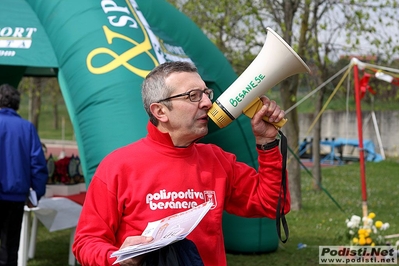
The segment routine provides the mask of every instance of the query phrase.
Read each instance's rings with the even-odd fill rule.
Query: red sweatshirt
[[[222,218],[224,210],[235,215],[247,217],[264,217],[275,218],[278,195],[280,187],[282,158],[278,147],[265,151],[258,150],[259,172],[244,163],[237,162],[235,155],[224,151],[215,145],[195,143],[185,148],[174,147],[169,134],[162,133],[149,122],[147,137],[117,150],[108,155],[99,165],[90,184],[76,231],[73,251],[78,261],[83,265],[111,265],[116,259],[110,257],[111,253],[117,250],[128,236],[141,235],[148,222],[158,220],[162,218],[188,209],[211,199],[214,205],[195,229],[187,238],[192,240],[196,245],[205,265],[226,265],[226,260],[222,228]],[[289,194],[285,209],[288,213],[290,207]]]

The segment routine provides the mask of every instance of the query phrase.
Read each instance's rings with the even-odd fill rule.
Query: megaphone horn
[[[310,69],[291,47],[275,32],[271,28],[267,28],[267,35],[265,43],[258,55],[242,74],[236,79],[232,85],[220,95],[208,112],[208,116],[221,128],[225,127],[235,119],[242,113],[251,118],[262,107],[263,103],[259,97],[267,91],[283,80],[295,74],[308,72],[310,74]],[[277,128],[281,128],[288,120],[284,119],[277,123],[273,123]],[[268,121],[267,116],[262,119]]]

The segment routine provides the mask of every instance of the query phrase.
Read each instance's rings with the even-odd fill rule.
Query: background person
[[[0,229],[1,233],[0,242],[0,265],[6,265],[10,266],[17,265],[20,236],[24,206],[31,188],[35,191],[38,199],[45,194],[46,184],[48,176],[46,162],[41,143],[36,130],[32,123],[21,118],[17,112],[20,102],[20,94],[16,89],[7,84],[0,85]]]
[[[252,129],[257,144],[267,144],[262,151],[258,147],[258,170],[236,160],[236,155],[224,151],[216,145],[196,142],[208,133],[208,111],[212,105],[213,91],[207,88],[194,65],[186,62],[169,62],[157,66],[146,78],[142,87],[142,96],[145,109],[151,119],[147,126],[148,135],[134,143],[118,149],[105,157],[96,170],[88,189],[81,215],[77,226],[73,251],[81,265],[111,265],[116,259],[109,256],[116,250],[131,245],[149,242],[153,239],[140,236],[148,223],[185,210],[211,199],[213,206],[196,228],[187,238],[194,242],[205,265],[226,266],[226,260],[222,230],[222,218],[224,210],[230,213],[245,217],[264,217],[275,218],[278,199],[282,177],[282,157],[278,146],[277,131],[274,126],[262,120],[263,116],[268,116],[270,121],[278,122],[284,117],[284,113],[275,102],[265,97],[261,98],[264,105],[251,120]],[[145,255],[120,262],[120,265],[140,265],[147,259]],[[291,206],[288,194],[283,207],[287,213]]]

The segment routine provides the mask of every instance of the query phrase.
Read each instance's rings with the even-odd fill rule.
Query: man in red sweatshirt
[[[195,244],[204,264],[219,266],[226,265],[226,260],[222,230],[222,221],[223,211],[245,217],[266,217],[275,219],[282,177],[282,156],[279,149],[278,130],[271,124],[261,119],[266,115],[270,122],[279,122],[285,114],[274,101],[262,96],[263,106],[251,119],[252,130],[257,144],[263,144],[262,148],[257,148],[259,168],[255,169],[237,160],[235,155],[224,151],[216,145],[195,142],[208,133],[208,111],[212,105],[213,91],[207,87],[193,64],[185,62],[167,62],[156,67],[146,78],[142,87],[142,96],[145,109],[151,119],[147,126],[148,135],[134,143],[118,149],[105,157],[96,170],[89,187],[76,232],[73,251],[78,261],[83,265],[112,265],[116,259],[110,257],[113,252],[127,246],[151,242],[152,238],[140,236],[148,223],[189,209],[211,199],[213,206],[203,219],[187,238]],[[121,261],[119,265],[141,265],[146,255]],[[283,204],[286,213],[290,208],[289,192]]]

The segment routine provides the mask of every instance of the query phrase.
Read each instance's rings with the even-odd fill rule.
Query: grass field
[[[290,232],[290,238],[286,244],[281,244],[277,251],[265,254],[227,254],[228,265],[233,266],[287,265],[305,266],[319,265],[318,256],[318,245],[347,245],[348,241],[345,237],[346,225],[345,220],[353,214],[362,215],[359,164],[354,163],[348,165],[331,167],[322,169],[323,183],[323,188],[336,200],[343,210],[342,212],[324,192],[316,192],[312,190],[311,177],[304,171],[302,177],[302,189],[303,207],[301,211],[290,212],[287,216]],[[378,163],[367,162],[366,167],[366,172],[368,199],[368,212],[375,212],[377,216],[374,220],[380,220],[390,224],[387,234],[399,234],[399,221],[398,217],[399,209],[399,181],[398,177],[399,167],[399,158],[386,160]],[[28,266],[66,266],[68,260],[69,230],[60,231],[49,233],[46,228],[40,225],[38,235],[36,257],[28,262]],[[307,244],[307,248],[297,249],[299,243]],[[399,238],[392,239],[395,243]]]

